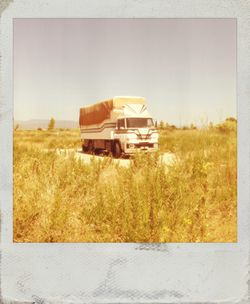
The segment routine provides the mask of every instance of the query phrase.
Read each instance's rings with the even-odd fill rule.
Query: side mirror
[[[157,127],[157,121],[156,119],[154,123],[155,127],[156,129]]]

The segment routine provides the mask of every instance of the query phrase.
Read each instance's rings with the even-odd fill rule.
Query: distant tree
[[[227,117],[225,121],[236,122],[237,124],[237,119],[236,119],[233,117],[228,117],[228,119]]]
[[[19,129],[19,124],[16,124],[14,131],[15,129],[15,131]]]
[[[237,120],[235,118],[231,117],[227,118],[226,118],[224,122],[216,125],[215,128],[219,131],[223,133],[225,133],[236,132],[237,130]]]
[[[51,118],[48,125],[48,130],[53,130],[55,127],[55,119],[53,118]]]
[[[164,129],[169,130],[171,129],[170,125],[166,122],[164,124]]]
[[[170,127],[172,130],[176,130],[178,128],[174,125],[172,125]]]
[[[170,125],[169,123],[165,122],[162,120],[161,120],[158,125],[158,129],[162,130],[166,130],[169,131],[177,129],[178,128],[174,125]]]
[[[209,129],[211,129],[211,131],[214,127],[213,122],[210,121],[209,124]]]
[[[190,129],[194,130],[198,128],[192,123],[191,122]]]
[[[160,130],[164,129],[164,122],[161,120],[159,124],[159,129],[162,129]]]
[[[42,131],[42,128],[38,127],[40,128],[37,128],[38,131]]]

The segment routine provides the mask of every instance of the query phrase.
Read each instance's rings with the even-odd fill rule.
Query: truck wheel
[[[82,147],[82,151],[83,153],[87,152],[87,148],[83,143]]]
[[[94,144],[92,140],[91,139],[88,143],[88,151],[90,154],[94,154],[94,149],[95,151],[94,147]]]
[[[122,152],[119,142],[115,142],[114,145],[114,155],[116,158],[120,158],[120,157],[122,153]]]

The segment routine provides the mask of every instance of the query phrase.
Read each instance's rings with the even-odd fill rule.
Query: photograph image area
[[[182,242],[237,242],[237,134],[236,63],[236,19],[152,19],[16,18],[13,22],[13,101],[14,107],[13,130],[13,242],[23,243],[28,242],[135,242],[139,243]]]

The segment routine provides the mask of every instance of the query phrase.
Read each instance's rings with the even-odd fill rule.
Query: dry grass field
[[[63,131],[33,131],[15,130],[14,135],[14,242],[237,242],[237,203],[236,122],[228,121],[219,126],[200,130],[160,130],[160,152],[155,154],[138,154],[132,159],[129,168],[121,167],[113,162],[110,156],[101,161],[94,158],[89,165],[77,159],[72,155],[66,158],[56,154],[55,148],[80,148],[79,130]],[[174,152],[177,160],[167,167],[161,160],[158,155],[164,151]]]

